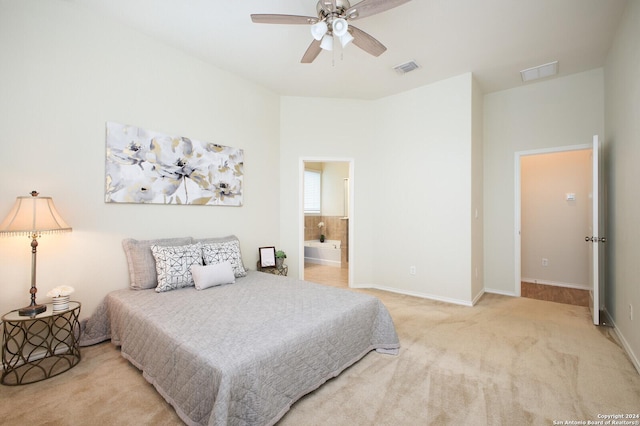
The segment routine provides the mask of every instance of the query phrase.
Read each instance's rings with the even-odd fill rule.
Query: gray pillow
[[[234,235],[229,235],[224,237],[220,237],[200,238],[201,239],[195,238],[193,239],[193,243],[195,243],[199,242],[203,244],[211,244],[222,243],[232,241],[239,241],[238,237]]]
[[[158,283],[157,279],[156,262],[151,250],[151,245],[164,246],[178,246],[191,244],[193,241],[192,237],[183,237],[179,238],[173,238],[149,240],[144,240],[126,239],[122,241],[127,261],[130,280],[130,288],[136,290],[157,288]]]

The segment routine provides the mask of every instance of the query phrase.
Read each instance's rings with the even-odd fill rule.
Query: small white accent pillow
[[[225,284],[230,284],[235,283],[235,274],[231,262],[223,262],[219,263],[202,266],[200,265],[191,265],[191,271],[196,289],[201,290],[214,286]]]

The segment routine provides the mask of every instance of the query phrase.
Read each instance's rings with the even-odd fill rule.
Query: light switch
[[[575,201],[576,199],[576,194],[574,193],[567,193],[566,196],[566,200],[569,201]]]

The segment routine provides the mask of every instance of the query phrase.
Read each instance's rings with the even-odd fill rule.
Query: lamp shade
[[[328,31],[328,27],[325,21],[320,21],[311,26],[311,33],[315,40],[316,40],[320,41],[327,32]]]
[[[333,50],[333,38],[330,34],[326,34],[322,39],[320,46],[322,49],[330,51]]]
[[[350,42],[354,40],[354,37],[348,32],[345,33],[345,34],[339,37],[339,39],[343,48],[347,46]]]
[[[16,201],[10,212],[0,224],[0,235],[26,235],[54,233],[71,231],[72,229],[62,218],[55,206],[51,197],[39,197],[37,192],[33,191],[31,196],[25,196],[17,197]]]
[[[344,35],[347,33],[348,29],[348,24],[346,20],[342,18],[337,18],[339,19],[335,19],[332,23],[332,31],[334,35],[339,37]]]

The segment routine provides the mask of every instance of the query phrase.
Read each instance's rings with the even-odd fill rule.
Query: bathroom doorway
[[[353,161],[349,159],[319,158],[306,158],[301,160],[300,185],[302,191],[300,210],[302,228],[301,232],[300,249],[301,268],[304,280],[326,285],[345,288],[350,286],[352,266],[353,216]]]

